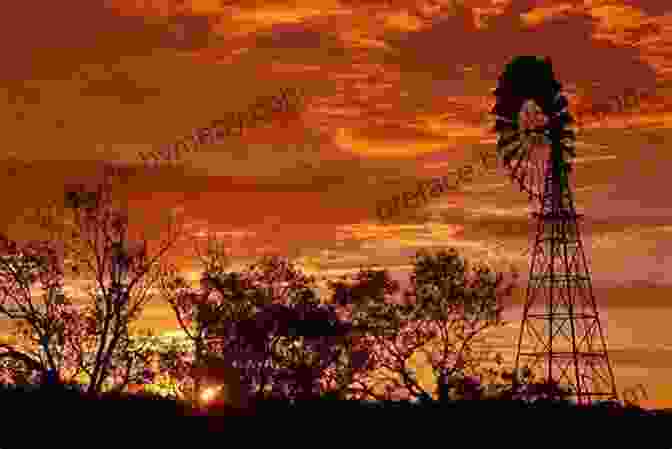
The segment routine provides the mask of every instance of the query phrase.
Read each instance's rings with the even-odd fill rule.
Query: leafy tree
[[[439,385],[463,394],[475,380],[470,378],[496,373],[494,369],[484,369],[483,365],[490,362],[501,362],[501,354],[491,358],[491,350],[476,352],[476,344],[485,342],[486,330],[503,326],[501,298],[512,293],[513,283],[504,286],[503,274],[495,274],[488,266],[478,265],[470,271],[467,263],[453,249],[433,255],[423,251],[416,255],[410,288],[404,291],[402,301],[392,297],[396,290],[385,271],[362,271],[356,278],[360,281],[348,290],[342,283],[335,284],[335,300],[348,306],[353,323],[361,329],[366,329],[362,339],[365,346],[371,349],[366,373],[362,373],[358,382],[374,400],[427,398],[432,396],[420,384],[409,362],[414,354],[423,353],[434,371]]]
[[[53,216],[41,217],[41,227],[50,233],[51,238],[20,245],[3,234],[0,239],[0,313],[14,322],[16,334],[20,341],[18,345],[3,345],[0,357],[13,363],[19,362],[33,372],[32,380],[45,377],[48,372],[55,373],[61,381],[70,382],[83,376],[88,380],[87,393],[94,395],[107,388],[122,389],[130,382],[142,375],[142,368],[146,363],[147,351],[134,347],[129,326],[139,318],[143,308],[152,297],[149,290],[156,284],[159,261],[176,241],[179,231],[177,227],[169,229],[168,238],[160,242],[154,255],[150,256],[148,240],[129,240],[128,215],[114,208],[111,185],[107,179],[93,192],[87,192],[81,185],[66,194],[66,211],[72,212],[70,217],[60,221]],[[66,273],[76,280],[84,280],[89,300],[83,305],[76,306],[64,292],[63,283]],[[43,292],[37,299],[34,288]]]
[[[357,400],[371,398],[381,400],[385,398],[375,390],[378,385],[372,381],[372,374],[379,366],[372,352],[377,347],[370,344],[393,335],[396,330],[390,326],[390,312],[394,309],[393,296],[400,291],[399,283],[391,279],[387,270],[378,270],[372,267],[362,267],[358,272],[341,276],[339,280],[327,282],[332,293],[331,304],[335,307],[339,319],[349,324],[351,330],[348,336],[343,342],[343,351],[339,360],[338,369],[333,370],[329,379],[332,392],[337,393],[339,397],[347,397]]]
[[[332,369],[341,354],[341,344],[348,327],[340,322],[333,307],[322,303],[316,292],[315,278],[304,274],[298,266],[281,257],[269,256],[239,272],[226,272],[226,255],[222,247],[211,243],[207,258],[201,257],[204,270],[201,277],[200,288],[194,289],[173,269],[166,271],[163,284],[164,293],[175,313],[179,324],[197,348],[196,355],[191,362],[196,366],[206,354],[221,357],[240,372],[243,388],[257,398],[269,396],[287,398],[311,397],[321,392],[321,379],[327,370]],[[199,380],[197,375],[193,380],[192,397],[197,397],[199,389]]]
[[[507,325],[500,316],[503,310],[502,299],[511,296],[518,274],[513,270],[511,282],[505,282],[505,275],[494,271],[484,263],[471,266],[452,249],[433,255],[421,253],[416,256],[410,289],[405,292],[406,303],[412,305],[411,315],[415,314],[418,319],[424,317],[435,338],[429,345],[422,348],[440,384],[460,377],[468,381],[470,376],[480,379],[495,374],[496,370],[483,368],[486,363],[502,364],[502,354],[495,354],[486,343],[488,331]],[[479,344],[484,350],[477,351]]]
[[[263,257],[260,263],[250,266],[240,277],[250,283],[250,297],[254,299],[256,310],[254,316],[241,323],[237,341],[239,354],[263,354],[256,362],[268,359],[272,370],[255,371],[258,381],[256,391],[260,394],[268,386],[273,394],[288,398],[308,398],[319,394],[322,388],[321,381],[325,371],[335,364],[342,350],[339,346],[348,330],[347,324],[340,322],[333,307],[322,302],[317,294],[316,278],[307,275],[295,264],[282,257]],[[249,360],[250,366],[260,366]]]

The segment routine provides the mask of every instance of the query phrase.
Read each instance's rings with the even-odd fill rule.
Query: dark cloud
[[[69,0],[65,3],[26,0],[21,2],[14,2],[3,5],[0,17],[0,48],[6,62],[0,72],[0,80],[57,79],[69,79],[82,63],[118,63],[121,56],[149,56],[157,49],[193,50],[207,46],[209,37],[208,17],[198,16],[171,17],[161,21],[151,21],[141,16],[121,15],[119,11],[105,6],[110,2],[79,0]],[[176,26],[183,30],[176,34]]]
[[[462,66],[493,66],[497,69],[486,74],[494,81],[513,55],[552,55],[555,73],[563,82],[584,85],[594,82],[600,82],[600,91],[612,93],[623,89],[623,79],[633,86],[653,88],[657,76],[651,67],[642,60],[638,49],[594,40],[596,22],[594,18],[581,14],[565,16],[533,26],[525,26],[520,15],[536,7],[536,1],[511,2],[503,14],[491,17],[486,30],[477,30],[470,10],[459,5],[454,16],[441,19],[431,27],[415,32],[405,33],[400,37],[387,39],[388,44],[401,51],[398,61],[402,64],[402,74],[420,65],[429,69],[433,77],[441,79],[463,79]],[[451,95],[460,95],[460,87],[455,83],[453,92],[446,92]],[[445,57],[438,53],[437,49],[445,49]],[[616,72],[620,73],[618,77],[611,76]],[[392,53],[389,58],[398,59]]]

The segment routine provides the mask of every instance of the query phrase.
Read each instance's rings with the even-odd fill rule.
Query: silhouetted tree
[[[319,394],[322,388],[320,381],[341,356],[347,325],[339,321],[333,306],[321,303],[316,291],[315,278],[304,274],[297,265],[277,256],[267,257],[239,272],[226,272],[224,268],[227,264],[224,250],[211,242],[210,258],[201,258],[204,267],[199,288],[191,288],[174,268],[165,273],[163,285],[164,294],[176,314],[177,321],[198,349],[190,363],[198,364],[198,359],[207,354],[220,356],[241,372],[244,387],[257,398],[269,396],[287,398],[307,398]],[[193,382],[192,398],[198,395],[199,381],[198,377],[189,380]],[[184,384],[189,385],[188,375],[183,372]]]
[[[66,210],[72,218],[58,221],[52,216],[41,220],[42,227],[51,233],[52,238],[20,245],[5,235],[0,236],[0,313],[13,321],[19,344],[11,346],[3,345],[3,358],[26,362],[34,369],[39,366],[42,376],[52,372],[61,381],[71,381],[83,374],[88,380],[87,392],[96,395],[108,384],[119,390],[140,374],[147,354],[133,346],[129,325],[138,319],[143,308],[152,297],[149,290],[156,284],[159,260],[176,241],[179,230],[171,228],[167,239],[161,241],[155,255],[149,256],[148,240],[128,242],[128,216],[113,207],[111,184],[107,178],[92,193],[80,187],[66,193]],[[63,290],[66,271],[76,280],[83,280],[87,285],[88,303],[77,307]],[[33,291],[35,287],[43,292],[41,304]]]
[[[452,249],[433,255],[423,251],[416,255],[410,288],[403,292],[403,300],[394,301],[395,286],[384,271],[363,271],[354,277],[357,281],[348,288],[341,282],[333,284],[335,300],[342,306],[347,304],[348,314],[356,328],[366,329],[361,337],[363,344],[371,350],[367,365],[368,372],[361,374],[357,383],[368,390],[367,394],[375,399],[407,399],[427,397],[429,393],[422,388],[408,362],[415,353],[424,353],[441,385],[449,385],[453,390],[456,385],[472,382],[470,376],[481,376],[495,372],[481,368],[485,363],[501,361],[501,354],[490,358],[491,350],[476,352],[476,343],[484,343],[487,329],[499,327],[505,324],[501,319],[501,298],[511,294],[514,284],[503,285],[503,273],[496,274],[488,266],[480,265],[469,271],[468,264]],[[384,388],[385,394],[371,392],[377,388]]]

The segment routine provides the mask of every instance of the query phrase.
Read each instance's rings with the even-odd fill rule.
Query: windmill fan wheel
[[[498,78],[498,84],[493,93],[496,97],[496,103],[490,113],[496,116],[494,132],[498,134],[497,152],[505,167],[510,173],[511,179],[519,184],[521,191],[527,192],[531,199],[536,198],[541,201],[546,173],[550,163],[562,180],[566,184],[567,174],[571,169],[569,158],[575,157],[574,142],[576,137],[573,131],[567,127],[575,122],[567,108],[568,102],[565,96],[561,94],[562,84],[555,79],[550,58],[539,58],[535,56],[520,56],[513,59]]]

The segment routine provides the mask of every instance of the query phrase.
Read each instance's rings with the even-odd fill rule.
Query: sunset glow
[[[619,392],[642,383],[647,391],[644,407],[672,408],[672,267],[672,196],[667,192],[672,164],[668,143],[672,141],[672,3],[639,0],[518,2],[513,0],[464,0],[389,1],[312,0],[247,2],[236,0],[68,1],[21,0],[7,3],[0,20],[5,63],[0,74],[3,131],[0,181],[4,191],[0,230],[21,241],[43,237],[32,214],[52,203],[62,204],[65,186],[94,183],[105,167],[118,169],[118,204],[128,210],[131,229],[157,243],[169,218],[182,222],[185,235],[166,256],[196,285],[201,272],[195,247],[214,234],[230,248],[232,270],[240,269],[264,254],[283,254],[304,265],[307,271],[331,279],[369,264],[388,268],[394,278],[407,285],[411,258],[419,249],[457,248],[469,261],[483,261],[502,271],[513,265],[523,275],[504,313],[511,324],[491,338],[512,364],[525,295],[535,223],[529,215],[534,209],[500,163],[480,170],[480,154],[495,152],[496,140],[489,111],[495,100],[492,92],[506,63],[515,55],[551,56],[556,77],[562,82],[577,124],[577,156],[570,180],[579,213],[582,239]],[[301,92],[299,105],[219,139],[204,138],[198,145],[181,150],[173,163],[150,167],[140,156],[164,149],[186,136],[271,99],[283,91]],[[376,205],[417,189],[418,183],[447,175],[473,165],[473,180],[380,223]],[[168,303],[158,295],[144,307],[140,325],[161,332],[174,332],[179,325]],[[73,278],[64,290],[79,299],[86,298],[86,283]],[[416,369],[421,382],[432,383],[433,373],[419,361]],[[0,316],[0,335],[10,335],[10,322]],[[204,389],[201,400],[211,401],[217,389]]]

